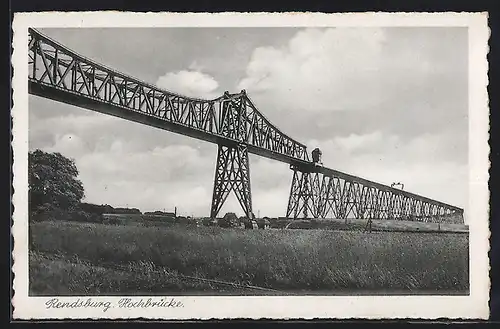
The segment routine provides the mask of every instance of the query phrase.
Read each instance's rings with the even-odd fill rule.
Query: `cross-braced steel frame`
[[[287,211],[287,218],[328,218],[345,219],[349,218],[366,219],[386,219],[450,223],[463,223],[463,210],[459,208],[422,197],[418,197],[404,191],[379,184],[370,183],[361,179],[357,180],[355,176],[345,177],[339,177],[332,171],[320,167],[311,166],[307,167],[292,167],[293,175]]]
[[[284,162],[298,161],[309,162],[305,145],[289,137],[272,124],[256,107],[244,90],[235,94],[226,93],[215,99],[210,100],[188,97],[164,90],[95,62],[76,53],[33,29],[29,29],[28,60],[29,93],[33,94],[149,125],[213,143],[238,143],[247,145],[249,152]]]
[[[250,188],[250,176],[248,162],[248,152],[289,164],[295,167],[287,211],[287,217],[350,218],[405,219],[424,221],[452,221],[463,222],[463,209],[418,195],[403,191],[324,167],[316,167],[310,162],[306,146],[283,133],[260,112],[244,91],[234,94],[225,93],[216,99],[208,100],[188,97],[167,91],[102,65],[82,56],[33,29],[29,29],[28,60],[28,93],[99,112],[217,144],[219,148],[211,215],[216,216],[230,191],[234,191],[248,218],[253,217]]]
[[[291,217],[296,218],[300,217],[305,218],[316,218],[320,217],[320,206],[319,202],[321,190],[319,190],[318,175],[312,175],[308,172],[302,172],[294,170],[293,175],[287,211],[287,217]]]
[[[249,160],[248,151],[245,145],[240,145],[233,147],[219,145],[215,173],[214,185],[211,209],[211,218],[216,218],[223,205],[232,190],[235,194],[244,212],[248,219],[253,219]]]

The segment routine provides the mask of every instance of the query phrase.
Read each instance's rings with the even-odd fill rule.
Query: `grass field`
[[[372,222],[372,230],[375,231],[431,232],[441,232],[446,233],[450,232],[461,233],[468,233],[468,225],[460,224],[426,222],[397,220],[378,220],[374,219]],[[342,219],[321,219],[305,220],[283,219],[275,220],[270,222],[271,228],[288,228],[292,229],[299,228],[333,230],[364,230],[367,224],[367,219],[353,219],[351,218],[346,220]],[[170,225],[177,220],[161,216],[137,214],[107,214],[103,216],[108,220],[127,225],[154,226],[161,226]],[[183,223],[185,224],[196,225],[193,220]]]
[[[34,295],[56,294],[60,295],[139,294],[147,295],[166,294],[218,293],[223,294],[272,294],[277,292],[258,291],[215,284],[211,282],[190,279],[183,276],[218,280],[273,289],[286,293],[333,294],[429,293],[440,294],[468,293],[468,234],[462,234],[340,231],[326,230],[257,230],[223,229],[216,227],[189,227],[177,224],[149,227],[138,225],[111,225],[49,221],[33,224],[32,229],[34,247],[30,252],[30,293]]]
[[[457,233],[468,233],[469,229],[467,225],[461,224],[442,223],[409,221],[399,220],[379,220],[373,219],[371,227],[373,231],[410,232],[439,232],[446,233],[450,232]],[[364,230],[367,224],[367,219],[348,219],[347,221],[343,219],[317,219],[315,220],[284,220],[277,223],[280,227],[297,228],[311,228],[335,230]]]

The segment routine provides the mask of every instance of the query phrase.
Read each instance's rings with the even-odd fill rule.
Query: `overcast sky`
[[[467,208],[468,162],[468,124],[467,29],[447,28],[362,28],[356,29],[230,28],[82,29],[44,29],[40,31],[81,54],[122,72],[172,91],[202,98],[214,98],[225,91],[236,92],[245,89],[261,112],[287,134],[308,146],[309,153],[316,145],[323,150],[323,163],[329,167],[389,185],[393,182],[403,182],[406,190]],[[212,144],[30,95],[29,100],[30,148],[59,152],[76,160],[88,202],[139,208],[143,211],[178,208],[178,212],[185,215],[209,216],[217,147]],[[292,174],[287,165],[251,155],[250,159],[254,214],[264,216],[285,216]],[[221,212],[232,211],[242,214],[235,197],[231,196]]]

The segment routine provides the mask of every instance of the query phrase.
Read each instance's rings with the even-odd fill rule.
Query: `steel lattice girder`
[[[147,124],[214,143],[244,143],[250,152],[288,163],[295,161],[309,161],[306,146],[294,140],[279,130],[260,113],[245,92],[234,94],[226,93],[213,101],[187,97],[163,90],[94,62],[81,56],[34,30],[29,28],[29,85],[30,93]]]
[[[244,212],[249,219],[253,219],[251,190],[249,160],[248,151],[245,145],[239,145],[235,147],[231,147],[219,145],[215,174],[211,211],[211,218],[216,218],[223,205],[231,191],[234,192]]]
[[[454,207],[448,207],[440,203],[406,195],[401,191],[396,189],[388,190],[383,190],[373,186],[363,184],[352,180],[326,175],[312,167],[302,168],[293,167],[293,175],[286,217],[291,218],[331,218],[344,219],[348,218],[369,219],[389,219],[434,222],[464,223],[463,211]]]
[[[187,97],[163,90],[94,62],[84,57],[30,28],[29,33],[28,71],[29,93],[166,130],[218,144],[231,146],[242,144],[246,146],[248,152],[287,163],[294,166],[306,167],[311,165],[305,145],[292,139],[280,131],[260,113],[244,91],[236,94],[226,93],[217,99],[207,100]],[[323,167],[318,172],[323,175],[320,181],[312,181],[311,189],[320,187],[321,199],[314,199],[314,206],[306,204],[306,212],[313,213],[310,207],[315,207],[317,214],[333,214],[340,217],[355,213],[361,216],[386,217],[419,214],[463,213],[463,209],[390,187],[331,169]],[[340,181],[336,183],[325,182],[323,176],[331,177]],[[330,191],[335,191],[333,199],[328,199]],[[291,198],[292,205],[288,208],[296,206]]]

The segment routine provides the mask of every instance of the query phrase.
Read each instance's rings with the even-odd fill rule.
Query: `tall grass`
[[[95,265],[105,262],[125,265],[131,263],[145,262],[181,274],[249,284],[285,291],[328,293],[385,292],[463,292],[468,290],[468,235],[450,234],[427,234],[384,232],[369,233],[344,231],[302,230],[254,230],[222,229],[215,227],[186,227],[179,225],[168,227],[150,227],[71,223],[67,222],[43,222],[33,224],[34,251],[63,254],[67,257],[77,256]],[[36,283],[40,278],[35,275],[31,279]],[[150,292],[155,293],[157,288],[150,287]],[[132,276],[128,280],[137,280]]]
[[[224,286],[215,286],[209,283],[196,281],[186,281],[179,277],[176,271],[164,269],[157,269],[153,264],[146,262],[130,263],[126,269],[117,269],[102,267],[83,260],[77,257],[65,258],[30,252],[30,291],[36,295],[119,295],[138,295],[167,292],[172,295],[184,295],[190,291],[209,294],[216,289],[223,294],[230,294],[235,292],[235,288]]]

